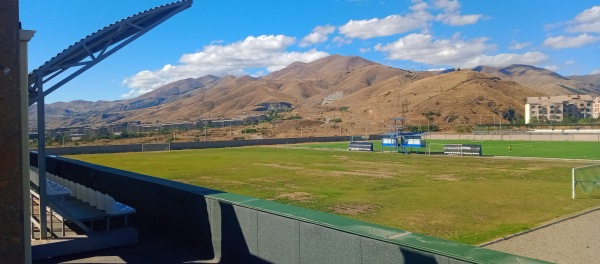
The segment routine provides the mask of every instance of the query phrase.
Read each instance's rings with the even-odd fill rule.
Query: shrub
[[[249,129],[245,129],[241,131],[244,134],[256,133],[257,131],[257,129],[253,128],[247,128]]]

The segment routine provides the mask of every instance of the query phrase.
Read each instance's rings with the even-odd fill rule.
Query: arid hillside
[[[293,110],[282,114],[283,117],[297,115],[303,120],[284,121],[290,124],[302,122],[315,126],[331,124],[349,129],[362,126],[375,126],[382,130],[389,128],[393,123],[390,118],[405,116],[409,125],[433,123],[444,129],[464,125],[499,122],[503,113],[511,109],[519,116],[523,116],[525,97],[532,96],[583,93],[597,95],[599,90],[596,76],[578,76],[576,81],[547,70],[525,65],[513,65],[503,68],[483,66],[441,73],[408,71],[378,64],[356,56],[333,55],[310,63],[296,62],[283,69],[260,78],[227,76],[219,77],[210,75],[194,79],[186,79],[175,82],[133,99],[107,102],[103,101],[95,102],[77,101],[47,105],[48,127],[91,125],[97,126],[120,122],[134,121],[153,122],[172,122],[220,117],[228,118],[255,113],[260,103],[271,102],[287,102],[293,104]],[[35,120],[35,111],[30,111],[30,120]]]

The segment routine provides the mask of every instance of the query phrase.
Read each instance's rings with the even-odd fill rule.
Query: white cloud
[[[354,38],[367,39],[376,37],[387,36],[403,33],[417,29],[422,28],[426,25],[428,19],[427,16],[418,16],[413,13],[406,16],[395,15],[391,15],[382,19],[375,18],[367,20],[351,20],[339,28],[339,32],[347,37]]]
[[[514,50],[519,50],[523,49],[532,45],[532,43],[530,42],[524,42],[520,43],[518,42],[514,42],[510,45],[509,49]]]
[[[361,53],[366,53],[372,50],[369,48],[360,48],[359,51]]]
[[[600,74],[600,69],[596,69],[594,70],[589,74]]]
[[[480,15],[462,15],[451,14],[447,15],[444,15],[440,17],[441,21],[442,21],[446,24],[453,26],[460,26],[464,25],[473,24],[477,22],[482,16]]]
[[[562,36],[552,37],[547,38],[543,43],[546,46],[556,49],[571,48],[575,48],[580,47],[586,44],[596,42],[600,40],[600,37],[594,36],[585,33],[575,37]]]
[[[458,36],[452,39],[444,39],[434,40],[433,35],[423,34],[411,34],[401,38],[395,42],[385,45],[377,44],[375,48],[376,50],[384,52],[388,54],[388,59],[399,60],[410,60],[433,65],[456,65],[468,58],[478,56],[491,48],[485,44],[486,38],[481,38],[466,42],[458,39]]]
[[[573,20],[567,23],[571,25],[567,29],[572,32],[578,32],[582,33],[587,32],[591,32],[600,33],[600,6],[594,6],[585,10],[581,13],[576,16]]]
[[[352,39],[351,38],[347,38],[340,36],[336,36],[332,39],[332,43],[333,42],[337,44],[337,46],[347,45],[352,43]]]
[[[442,9],[448,13],[452,13],[460,11],[460,3],[456,0],[437,0],[434,2],[434,6],[440,9]]]
[[[121,97],[128,98],[134,97],[153,90],[171,82],[187,78],[196,78],[211,74],[219,76],[230,74],[238,76],[248,74],[246,69],[264,68],[270,72],[281,69],[295,61],[310,62],[329,55],[328,53],[312,49],[305,52],[287,52],[287,48],[296,42],[295,38],[282,35],[263,35],[256,37],[250,36],[243,40],[226,45],[218,45],[221,43],[212,43],[196,53],[182,55],[179,65],[166,65],[162,69],[153,71],[145,70],[125,79],[122,83],[133,90]]]
[[[328,25],[324,26],[319,26],[315,27],[311,33],[303,38],[299,45],[301,47],[305,47],[319,43],[321,43],[327,41],[328,37],[328,35],[333,33],[335,31],[336,27]]]
[[[433,69],[428,69],[425,71],[434,72],[435,72],[447,70],[447,68],[431,68]]]
[[[529,52],[522,54],[508,54],[486,55],[485,54],[495,49],[495,45],[486,45],[487,38],[479,38],[468,41],[463,41],[457,33],[452,39],[434,39],[433,36],[426,34],[411,34],[401,38],[395,42],[384,45],[378,43],[374,49],[388,54],[387,58],[393,60],[409,60],[430,65],[447,66],[465,68],[475,67],[479,65],[496,66],[504,66],[517,63],[520,64],[536,64],[547,60],[547,56],[539,52]]]
[[[548,56],[543,53],[539,52],[527,52],[522,54],[506,53],[494,55],[482,55],[474,57],[466,61],[465,62],[463,67],[474,67],[480,65],[492,66],[497,67],[509,65],[514,64],[520,64],[535,65],[548,60]]]
[[[421,0],[412,0],[412,6],[410,6],[410,10],[414,11],[416,13],[421,13],[426,12],[426,11],[429,7],[429,5]]]
[[[387,36],[410,32],[410,31],[419,30],[426,33],[429,29],[430,23],[436,21],[453,26],[460,26],[477,23],[483,16],[479,14],[461,15],[461,8],[460,3],[456,0],[436,0],[432,6],[421,0],[412,0],[411,12],[403,15],[395,14],[380,19],[376,18],[361,20],[351,20],[339,28],[339,32],[345,36],[351,38],[370,39],[370,38]]]
[[[555,65],[547,65],[542,68],[552,71],[556,72],[554,71],[556,71],[560,68],[559,67]]]
[[[593,22],[597,22],[600,18],[600,6],[595,6],[593,7],[585,10],[581,13],[576,16],[574,20],[581,23]]]
[[[574,65],[575,63],[575,61],[574,60],[571,60],[567,61],[563,64],[568,65]]]
[[[437,0],[433,3],[435,7],[443,10],[443,13],[437,15],[436,20],[441,21],[445,24],[453,26],[461,26],[475,23],[480,20],[483,16],[479,14],[471,15],[461,15],[461,10],[460,3],[456,0]]]

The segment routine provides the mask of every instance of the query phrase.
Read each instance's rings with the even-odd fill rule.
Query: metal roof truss
[[[183,0],[181,1],[158,7],[142,12],[112,24],[92,34],[72,45],[37,69],[31,72],[28,78],[29,105],[35,104],[41,90],[44,97],[109,56],[174,15],[188,8],[192,5],[193,0]],[[43,85],[57,77],[62,78],[46,90],[42,88]]]

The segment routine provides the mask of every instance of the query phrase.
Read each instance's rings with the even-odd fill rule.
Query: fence
[[[476,141],[481,140],[495,140],[518,141],[581,141],[600,142],[600,134],[484,134],[486,135],[478,134],[445,134],[431,133],[424,135],[424,138],[430,140],[472,140]]]
[[[155,144],[142,144],[120,145],[94,146],[83,146],[71,147],[49,148],[45,150],[48,155],[72,155],[83,154],[106,153],[139,152],[144,151],[144,146],[148,147],[149,146],[156,145],[162,150],[206,149],[207,148],[216,148],[239,147],[246,146],[267,145],[290,144],[316,142],[327,142],[350,141],[350,137],[346,136],[333,136],[329,137],[314,137],[292,138],[270,139],[246,140],[221,141],[201,142],[183,142]],[[374,140],[379,139],[380,135],[370,135],[368,140]]]
[[[423,139],[430,140],[471,140],[475,141],[486,140],[527,141],[579,141],[600,142],[600,134],[495,134],[491,135],[471,134],[452,134],[431,133],[423,135]],[[159,145],[169,144],[169,150],[199,149],[212,148],[240,147],[245,146],[266,145],[289,144],[317,142],[329,142],[352,141],[352,138],[347,136],[332,136],[330,137],[314,137],[292,138],[224,141],[202,142],[188,142],[164,143]],[[144,144],[133,144],[129,145],[86,146],[69,147],[49,148],[45,151],[49,155],[72,155],[83,154],[106,153],[139,152],[144,151]],[[381,139],[381,135],[370,135],[367,140],[377,140]]]

